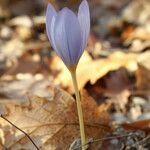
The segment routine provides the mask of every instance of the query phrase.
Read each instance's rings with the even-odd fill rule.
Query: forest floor
[[[86,132],[88,140],[89,149],[96,150],[102,149],[109,150],[148,150],[150,146],[150,50],[150,0],[110,0],[96,0],[94,1],[89,1],[91,13],[91,31],[87,48],[80,60],[77,71],[77,75],[79,87],[81,94],[85,120]],[[34,0],[14,0],[10,1],[0,0],[0,112],[1,116],[0,121],[0,149],[9,149],[16,150],[23,149],[30,150],[37,149],[48,150],[46,149],[55,150],[80,149],[79,130],[73,86],[69,73],[65,66],[52,49],[46,35],[45,28],[45,19],[46,1]],[[49,0],[59,8],[66,4],[73,9],[74,6],[69,3],[57,2]],[[77,2],[72,0],[74,5]],[[27,135],[32,138],[28,139]]]

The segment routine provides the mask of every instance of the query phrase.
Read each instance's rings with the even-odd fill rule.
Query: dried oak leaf
[[[137,68],[137,60],[136,62],[137,56],[138,55],[131,53],[126,54],[122,52],[117,51],[119,52],[115,52],[107,58],[103,59],[99,59],[95,60],[89,59],[89,57],[87,53],[81,58],[81,63],[80,61],[78,67],[77,71],[77,75],[78,81],[81,81],[77,84],[79,84],[79,89],[82,89],[87,82],[90,81],[91,84],[93,84],[99,79],[106,75],[108,72],[112,71],[117,70],[122,67],[124,67],[131,71],[136,70]],[[61,61],[57,60],[57,63],[55,60],[55,67],[58,63],[59,65],[59,69],[61,70],[60,74],[56,77],[55,81],[57,84],[61,84],[63,87],[67,88],[69,92],[73,93],[73,86],[71,81],[71,77],[69,78],[68,79],[69,73],[65,67],[64,65],[60,65],[63,63]]]
[[[5,111],[3,113],[7,119],[27,133],[34,141],[38,147],[42,150],[48,150],[46,149],[53,150],[67,150],[72,142],[79,137],[79,128],[75,101],[69,94],[62,90],[56,87],[50,86],[49,91],[52,97],[48,101],[48,99],[35,96],[32,97],[25,102],[21,104],[16,102],[9,101],[8,103],[1,101],[1,105]],[[110,121],[108,112],[107,114],[108,107],[102,107],[97,106],[96,102],[83,90],[82,99],[82,104],[83,106],[86,125],[86,133],[88,138],[100,138],[105,137],[106,133],[110,131],[108,125]],[[34,150],[35,148],[33,145],[22,132],[19,131],[4,120],[0,117],[0,135],[1,139],[0,141],[0,145],[12,150],[21,149],[30,150]],[[91,149],[97,149],[101,147],[101,143],[94,143],[91,145]]]

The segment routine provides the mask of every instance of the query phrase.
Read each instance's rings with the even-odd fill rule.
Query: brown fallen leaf
[[[35,74],[39,69],[40,71],[40,66],[38,61],[33,60],[33,58],[29,56],[25,58],[23,57],[19,58],[14,64],[11,69],[10,68],[7,72],[7,74],[14,75],[21,73],[26,73]]]
[[[41,96],[39,97],[45,98],[49,100],[51,100],[52,96],[52,91],[50,94],[48,87],[50,83],[50,81],[45,78],[46,79],[39,79],[39,77],[37,76],[29,76],[27,79],[6,81],[1,81],[0,88],[0,100],[2,101],[9,102],[11,101],[19,103],[24,103],[22,102],[26,101],[28,95],[27,95],[29,92],[33,94],[31,95]]]
[[[139,27],[135,29],[134,32],[132,32],[128,38],[128,40],[138,39],[142,40],[146,40],[149,41],[150,39],[150,34],[149,30],[146,30],[148,29],[141,27]]]
[[[18,37],[14,38],[10,40],[2,45],[1,44],[1,49],[5,56],[9,57],[10,58],[15,58],[21,56],[23,53],[25,48],[25,44],[18,38],[16,38]]]
[[[120,68],[119,69],[115,71],[111,71],[102,78],[103,85],[102,88],[104,90],[107,92],[111,92],[115,93],[115,92],[117,93],[122,91],[128,88],[131,83],[130,83],[131,81],[129,79],[129,74],[127,70],[128,69],[126,69],[122,67]],[[101,84],[101,81],[99,81],[99,85],[98,86],[102,85]]]
[[[68,0],[70,1],[64,0],[59,1],[61,0],[45,0],[46,3],[50,2],[50,3],[54,5],[55,7],[60,9],[66,7],[74,9],[72,8],[78,8],[78,7],[81,2],[81,0]]]
[[[29,16],[35,14],[36,14],[37,10],[39,13],[41,10],[42,8],[43,10],[43,1],[40,3],[35,3],[38,1],[34,0],[30,1],[31,0],[25,0],[27,1],[21,0],[13,0],[11,1],[6,1],[6,4],[5,9],[8,9],[9,13],[14,16],[18,16],[29,15]]]
[[[143,53],[139,56],[138,61],[138,69],[136,73],[137,82],[136,84],[138,89],[141,90],[149,91],[150,93],[150,83],[149,85],[150,81],[150,52],[148,51],[147,51]]]
[[[144,130],[149,133],[150,133],[150,120],[140,120],[142,121],[138,121],[131,123],[124,123],[121,125],[124,129],[129,130]]]
[[[51,96],[51,99],[41,98],[42,97],[33,96],[29,99],[21,103],[19,101],[17,102],[8,101],[10,102],[0,101],[0,105],[3,110],[3,114],[7,119],[27,133],[34,141],[38,147],[42,150],[56,150],[60,149],[63,150],[67,150],[72,142],[79,137],[79,128],[76,107],[75,101],[69,94],[62,90],[51,85],[49,87],[49,92]],[[104,106],[98,107],[95,101],[84,91],[82,93],[82,103],[84,111],[85,120],[86,128],[86,133],[88,138],[93,138],[95,139],[104,137],[110,130],[108,126],[109,122],[110,122],[109,115],[107,112],[109,106]],[[0,138],[1,136],[0,144],[3,148],[4,145],[6,148],[14,150],[19,149],[31,150],[35,149],[35,148],[25,135],[12,126],[7,122],[0,117]],[[94,143],[91,145],[91,149],[99,149],[102,143]]]
[[[58,56],[53,57],[51,60],[50,58],[49,66],[52,71],[54,70],[57,71],[62,71],[62,70],[68,73],[65,74],[69,74],[70,73],[66,71],[68,71],[65,66],[61,60]],[[88,52],[86,51],[85,51],[80,60],[79,63],[78,68],[79,66],[92,61],[92,59]]]
[[[77,71],[77,75],[79,87],[79,89],[82,89],[87,82],[90,81],[91,84],[94,84],[97,80],[101,78],[109,72],[112,71],[117,70],[122,67],[124,67],[131,71],[135,71],[137,68],[137,63],[136,58],[137,60],[137,54],[130,53],[126,54],[118,51],[109,56],[108,58],[104,59],[99,59],[95,60],[89,59],[88,60],[83,62],[82,59],[84,59],[87,54],[82,57],[80,62],[79,63]],[[68,89],[69,92],[73,93],[73,86],[71,80],[71,76],[69,79],[69,71],[65,71],[68,69],[64,68],[66,67],[62,65],[61,66],[62,62],[58,60],[57,63],[58,64],[59,64],[60,73],[56,78],[55,83],[60,84],[64,87]],[[56,62],[55,63],[56,65]]]

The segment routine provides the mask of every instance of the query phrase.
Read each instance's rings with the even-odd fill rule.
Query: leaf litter
[[[149,120],[150,116],[149,65],[149,50],[150,46],[149,37],[149,0],[137,1],[121,1],[115,0],[111,1],[107,0],[103,1],[96,0],[90,2],[92,24],[92,28],[87,49],[84,54],[79,65],[78,72],[78,76],[79,86],[82,92],[83,103],[85,118],[87,124],[86,129],[88,136],[91,141],[98,140],[90,145],[94,150],[101,149],[145,149],[149,147]],[[53,52],[49,46],[45,32],[45,24],[44,11],[45,1],[25,1],[14,0],[10,1],[1,0],[0,3],[0,113],[31,136],[31,137],[41,149],[68,149],[72,143],[79,139],[79,130],[75,102],[72,96],[66,92],[74,94],[71,79],[59,58]],[[19,131],[2,118],[0,118],[0,149],[5,149],[10,146],[10,149],[36,149],[31,142],[23,133]],[[58,8],[66,5],[72,8],[76,8],[75,4],[80,2],[76,0],[64,2],[49,0]],[[68,92],[61,90],[64,89]]]
[[[70,143],[78,137],[79,137],[79,128],[75,100],[69,94],[62,90],[56,87],[49,86],[49,93],[51,93],[51,99],[44,98],[35,96],[30,97],[20,104],[20,101],[16,102],[10,101],[9,102],[1,101],[1,107],[3,107],[4,112],[1,112],[6,118],[18,127],[30,135],[39,148],[44,149],[67,149]],[[100,138],[104,136],[112,130],[108,125],[110,121],[108,111],[107,113],[109,107],[101,106],[99,107],[93,99],[84,91],[83,92],[82,99],[82,103],[84,111],[85,120],[86,128],[86,132],[89,138]],[[7,122],[1,118],[0,120],[1,128],[1,132],[4,136],[3,142],[1,144],[10,149],[34,149],[32,143],[26,138],[24,134],[23,134],[12,126]],[[100,147],[100,143],[93,144],[93,148]]]

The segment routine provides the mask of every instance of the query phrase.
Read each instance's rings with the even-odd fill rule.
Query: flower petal
[[[78,18],[81,30],[83,41],[82,46],[82,50],[84,50],[86,46],[90,30],[90,19],[89,6],[87,1],[85,0],[83,0],[79,7],[78,16]]]
[[[80,26],[78,20],[76,16],[72,11],[67,8],[65,8],[59,12],[57,17],[56,17],[54,30],[54,34],[53,34],[56,46],[56,48],[58,52],[58,54],[62,59],[66,65],[72,65],[77,64],[82,53],[81,52],[82,41],[81,34]]]
[[[57,15],[55,17],[53,16],[49,30],[50,36],[50,41],[52,46],[54,50],[58,53],[58,51],[56,47],[56,46],[55,42],[56,44],[54,37],[55,36],[54,31],[56,19]]]
[[[50,31],[52,20],[52,18],[56,16],[57,13],[53,6],[49,3],[47,7],[46,14],[46,30],[48,37],[51,43],[51,41]]]

